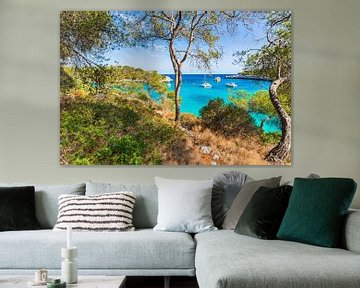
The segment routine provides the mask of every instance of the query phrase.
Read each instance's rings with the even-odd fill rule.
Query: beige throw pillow
[[[227,214],[222,225],[223,229],[234,230],[239,219],[250,200],[257,190],[262,186],[272,188],[278,187],[281,179],[281,175],[280,177],[276,177],[272,178],[249,182],[243,185],[240,191],[237,195],[232,204],[230,209]]]

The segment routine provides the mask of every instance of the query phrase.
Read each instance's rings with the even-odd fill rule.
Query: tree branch
[[[196,21],[196,19],[198,15],[197,10],[191,22],[190,33],[188,37],[188,44],[183,57],[180,61],[180,63],[184,63],[185,62],[187,58],[193,42],[194,38],[194,32],[196,28],[199,24],[201,20],[207,13],[207,11],[206,11],[200,15],[200,16]]]
[[[270,34],[272,30],[275,26],[284,22],[290,19],[291,18],[291,14],[287,15],[285,15],[285,16],[273,22],[268,29],[266,34],[267,40],[271,45],[276,45],[276,43],[270,39]]]
[[[173,21],[169,18],[167,16],[163,16],[157,15],[159,14],[145,12],[145,14],[149,17],[153,18],[157,18],[164,21],[171,23],[173,23]],[[166,15],[163,11],[162,14]]]
[[[175,38],[175,35],[176,37],[179,30],[182,19],[182,11],[178,11],[177,16],[177,21],[174,28],[173,29],[173,38]]]
[[[67,47],[76,55],[84,61],[87,65],[92,66],[90,65],[95,65],[96,67],[101,68],[102,66],[95,62],[89,59],[79,51],[74,48],[76,46],[71,44],[70,44],[65,41],[63,41],[63,44]]]

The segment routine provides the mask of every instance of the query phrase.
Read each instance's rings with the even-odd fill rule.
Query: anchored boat
[[[233,82],[229,82],[225,84],[227,85],[225,86],[233,88],[237,87],[237,84]]]
[[[212,85],[211,84],[207,82],[204,82],[200,85],[204,88],[212,88]]]

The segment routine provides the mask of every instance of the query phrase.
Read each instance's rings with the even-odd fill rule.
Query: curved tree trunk
[[[277,88],[287,79],[283,78],[280,78],[273,81],[269,89],[269,93],[271,101],[280,119],[281,123],[282,136],[278,144],[272,149],[270,151],[265,158],[266,160],[277,163],[282,163],[290,153],[291,149],[291,117],[287,114],[278,98],[277,93]]]
[[[174,95],[175,113],[175,117],[174,119],[176,123],[180,123],[180,103],[179,98],[181,85],[182,81],[182,77],[181,64],[178,60],[175,52],[174,45],[173,41],[171,41],[169,47],[170,58],[172,63],[173,68],[175,75],[175,86]]]
[[[178,68],[177,71],[176,75],[175,90],[174,94],[175,112],[175,122],[180,122],[180,98],[179,100],[180,94],[180,89],[182,82],[182,73],[180,68]]]

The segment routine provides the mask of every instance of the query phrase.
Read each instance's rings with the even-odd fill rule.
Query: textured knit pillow
[[[356,184],[352,179],[344,178],[325,178],[313,179],[295,178],[294,186],[285,215],[276,238],[283,240],[295,241],[325,247],[336,247],[338,246],[344,220],[351,203],[356,190]]]
[[[273,178],[254,181],[249,182],[243,185],[240,191],[233,202],[230,209],[227,214],[222,225],[223,229],[234,230],[241,215],[252,197],[258,189],[262,186],[272,188],[278,187],[281,179],[281,177],[275,177]]]
[[[132,213],[135,202],[135,198],[132,192],[118,192],[114,193],[109,193],[91,196],[85,196],[63,195],[59,196],[59,210],[58,219],[54,229],[55,231],[64,230],[70,225],[74,231],[133,231],[134,227],[132,221]]]
[[[110,193],[120,191],[128,191],[133,192],[136,199],[133,212],[133,223],[136,229],[151,228],[155,226],[157,222],[158,206],[158,190],[155,184],[142,184],[120,183],[86,182],[86,195],[98,195],[106,193]]]
[[[155,177],[155,182],[158,188],[158,196],[159,210],[157,220],[157,224],[154,228],[154,230],[183,232],[194,233],[217,230],[213,223],[211,215],[211,203],[213,180],[202,180],[198,181],[194,180],[188,180],[166,179],[158,177]]]
[[[33,186],[28,186],[26,187],[0,187],[0,231],[23,230],[28,230],[39,229],[40,227],[36,217],[35,210],[35,190]]]
[[[262,239],[275,239],[277,233],[285,213],[292,190],[292,186],[285,185],[277,188],[260,187],[253,196],[242,214],[236,226],[235,231],[236,233]]]
[[[214,178],[214,182],[212,190],[212,204],[211,202],[212,214],[213,219],[215,227],[221,228],[225,218],[233,202],[240,190],[244,183],[251,181],[252,179],[244,173],[236,171],[227,171],[219,174]]]

